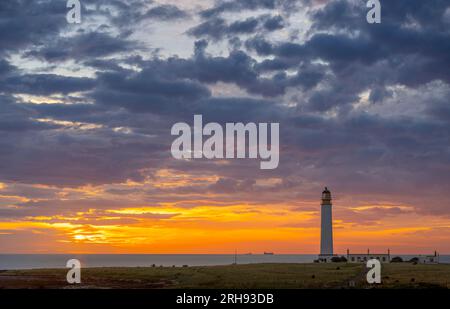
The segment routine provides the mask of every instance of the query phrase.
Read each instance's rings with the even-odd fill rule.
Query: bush
[[[332,257],[331,261],[334,262],[347,262],[347,259],[343,256],[339,257]]]
[[[419,258],[417,257],[413,257],[415,258],[411,258],[409,261],[409,262],[414,263],[418,264],[417,263],[419,262]]]
[[[402,261],[404,260],[400,257],[398,256],[394,257],[391,259],[391,262],[398,263],[404,262]]]

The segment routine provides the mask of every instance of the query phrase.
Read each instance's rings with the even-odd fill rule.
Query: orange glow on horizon
[[[264,252],[316,254],[319,250],[320,224],[320,201],[303,199],[291,202],[280,193],[272,194],[279,202],[252,202],[240,197],[233,197],[228,194],[207,192],[180,194],[176,190],[185,186],[200,186],[214,184],[219,177],[212,175],[177,174],[170,170],[164,169],[156,173],[156,179],[146,179],[141,182],[128,181],[121,184],[98,186],[89,185],[73,188],[60,188],[38,185],[31,186],[44,190],[54,190],[59,202],[41,214],[30,214],[17,219],[13,217],[0,220],[0,253],[194,253],[217,254],[232,253],[236,250],[241,253],[260,253]],[[414,213],[414,207],[396,202],[383,201],[378,204],[364,203],[347,205],[347,200],[337,198],[333,204],[335,252],[344,253],[348,247],[351,251],[384,250],[390,248],[392,252],[405,253],[428,253],[437,250],[443,253],[450,252],[450,218]],[[163,195],[154,197],[157,202],[147,201],[140,190],[153,190],[155,187],[170,191],[170,196]],[[283,182],[277,178],[270,178],[254,185],[267,191]],[[0,195],[0,202],[18,201],[23,203],[33,201],[25,196],[6,195]],[[36,199],[42,206],[46,207],[47,199]],[[120,190],[121,195],[112,195],[111,189]],[[0,184],[0,189],[8,188],[8,184]],[[35,205],[20,208],[24,211]]]

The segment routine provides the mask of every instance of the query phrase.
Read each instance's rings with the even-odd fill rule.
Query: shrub
[[[343,256],[339,257],[332,257],[331,261],[334,262],[347,262],[347,259]]]
[[[404,260],[400,257],[398,256],[394,257],[391,259],[391,262],[398,263],[404,262],[402,261]]]

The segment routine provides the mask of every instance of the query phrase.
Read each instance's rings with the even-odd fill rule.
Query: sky
[[[334,247],[337,253],[362,251],[404,253],[450,253],[450,72],[450,3],[446,0],[406,0],[382,1],[381,24],[367,24],[365,0],[195,0],[185,1],[109,0],[82,0],[81,24],[69,24],[66,20],[66,0],[13,0],[0,2],[0,253],[234,253],[261,252],[317,254],[320,246],[320,196],[325,185],[333,194]],[[280,161],[277,170],[261,170],[257,159],[215,159],[175,160],[171,154],[171,128],[177,121],[192,124],[194,114],[203,115],[204,122],[280,123]]]

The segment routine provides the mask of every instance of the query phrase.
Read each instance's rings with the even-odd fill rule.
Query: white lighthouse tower
[[[325,189],[322,193],[321,212],[321,238],[320,259],[324,259],[326,261],[330,259],[333,255],[333,242],[332,219],[332,212],[331,193],[326,186]]]

